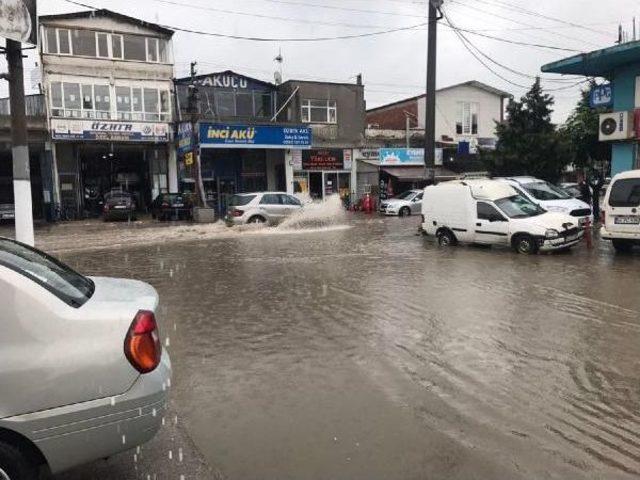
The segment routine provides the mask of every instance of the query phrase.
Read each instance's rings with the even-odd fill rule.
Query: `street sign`
[[[592,108],[605,107],[609,107],[613,106],[613,88],[611,84],[607,83],[608,84],[598,85],[593,87],[591,91],[590,98],[590,105]]]
[[[36,0],[0,0],[0,37],[1,37],[33,45],[37,45],[38,35],[36,5]]]

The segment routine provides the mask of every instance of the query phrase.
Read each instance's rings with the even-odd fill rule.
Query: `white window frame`
[[[337,102],[334,100],[326,99],[303,99],[301,107],[301,122],[306,123],[337,124]],[[326,110],[326,117],[325,121],[311,121],[311,112],[313,109],[317,110],[325,108]],[[311,102],[325,102],[326,106],[321,107],[317,106],[311,106]]]
[[[110,38],[109,47],[110,58],[114,60],[124,60],[124,51],[123,34],[111,33],[109,35]],[[113,49],[113,41],[114,37],[119,37],[120,41],[120,48],[121,56],[117,57],[114,56]]]
[[[469,136],[477,136],[479,129],[479,102],[459,101],[456,104],[456,135]],[[473,116],[476,115],[476,133],[473,132]],[[461,134],[457,130],[457,125],[461,124]]]
[[[58,55],[69,56],[73,56],[73,48],[71,34],[71,28],[56,28],[57,52]],[[67,36],[69,48],[69,53],[62,53],[60,50],[60,31],[62,30],[66,30],[67,32]]]
[[[160,63],[159,48],[160,39],[157,37],[145,37],[145,42],[146,58],[148,63]],[[156,61],[150,60],[149,51],[149,47],[150,41],[155,41],[155,55]]]
[[[111,42],[111,34],[105,32],[99,31],[95,31],[96,45],[96,58],[101,59],[112,59]],[[107,56],[100,56],[99,39],[100,35],[105,35],[107,39]]]

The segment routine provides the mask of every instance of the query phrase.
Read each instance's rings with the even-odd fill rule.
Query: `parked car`
[[[635,245],[640,245],[640,170],[632,170],[615,175],[608,188],[604,198],[603,211],[604,217],[601,229],[601,238],[611,240],[616,252],[627,252]]]
[[[582,189],[578,183],[569,182],[567,183],[561,183],[557,186],[561,189],[566,193],[573,198],[576,198],[582,201],[586,200],[583,195]]]
[[[152,218],[160,220],[173,220],[190,219],[192,215],[192,211],[193,205],[189,197],[189,196],[178,193],[162,193],[157,196],[152,203],[151,208]]]
[[[15,218],[15,211],[14,204],[12,203],[0,203],[0,221],[9,220],[14,220]]]
[[[496,180],[504,182],[516,189],[520,194],[527,198],[532,202],[539,205],[546,210],[550,212],[563,213],[574,217],[579,226],[583,226],[588,222],[593,223],[593,218],[591,206],[584,202],[573,197],[563,190],[548,182],[532,177],[509,177],[505,178],[497,178]]]
[[[136,216],[136,203],[133,195],[127,192],[121,191],[105,193],[103,208],[103,218],[105,221],[114,220],[135,220]]]
[[[402,217],[420,213],[422,204],[423,190],[408,190],[396,196],[381,202],[379,209],[380,213],[391,216],[398,216]]]
[[[467,180],[446,182],[425,188],[422,206],[422,229],[425,234],[436,237],[439,245],[448,246],[463,243],[510,246],[519,253],[533,254],[539,251],[550,251],[567,249],[579,243],[583,237],[585,231],[579,227],[575,218],[563,213],[547,212],[505,182],[493,180]]]
[[[271,225],[277,224],[293,213],[298,211],[303,208],[302,203],[295,196],[280,192],[263,192],[261,193],[250,193],[233,195],[229,200],[228,205],[228,211],[225,219],[226,223],[230,226],[249,223],[267,223]]]
[[[0,480],[36,480],[40,472],[53,474],[133,448],[151,439],[160,428],[171,374],[171,364],[167,352],[162,349],[155,313],[158,305],[158,295],[153,287],[140,281],[98,277],[85,277],[43,252],[6,238],[0,238],[0,303],[3,307],[0,343]]]

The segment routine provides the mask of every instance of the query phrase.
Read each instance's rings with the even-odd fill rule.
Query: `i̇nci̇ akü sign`
[[[33,45],[37,45],[37,23],[36,0],[0,0],[0,37],[1,37]]]
[[[278,149],[292,147],[299,149],[308,149],[311,145],[312,134],[310,128],[302,126],[291,126],[235,125],[202,123],[200,127],[200,141],[201,147],[218,148],[253,148]]]

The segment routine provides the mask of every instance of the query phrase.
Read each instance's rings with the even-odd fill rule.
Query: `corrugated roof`
[[[624,65],[635,63],[640,63],[640,40],[614,46],[577,55],[544,65],[541,67],[542,72],[567,74],[597,76],[607,76],[617,68]]]

